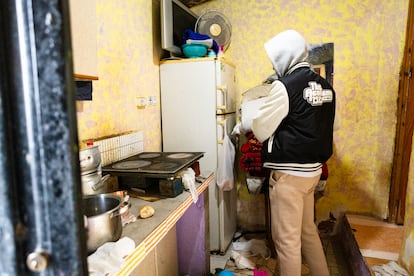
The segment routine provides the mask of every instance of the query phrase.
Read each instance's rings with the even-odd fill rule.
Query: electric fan
[[[224,51],[229,47],[231,40],[231,34],[232,28],[231,24],[227,18],[221,13],[217,11],[211,10],[213,11],[208,11],[199,17],[197,21],[195,26],[195,30],[197,33],[204,34],[209,36],[216,41],[218,45],[222,45]]]

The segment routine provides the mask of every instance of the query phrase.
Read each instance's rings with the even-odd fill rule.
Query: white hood
[[[306,61],[308,55],[308,51],[306,42],[303,36],[294,30],[287,30],[280,33],[274,37],[264,44],[264,47],[272,63],[276,73],[280,77],[286,75],[291,68],[297,64]]]

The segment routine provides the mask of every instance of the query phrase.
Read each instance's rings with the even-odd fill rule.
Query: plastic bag
[[[217,180],[216,182],[219,187],[221,191],[229,191],[233,189],[234,185],[234,175],[233,175],[235,155],[235,148],[233,144],[227,134],[223,140],[223,144],[221,150],[218,160],[217,176]]]
[[[182,181],[185,189],[190,191],[193,201],[195,204],[198,200],[198,197],[195,186],[195,173],[193,169],[192,168],[188,168],[179,172],[179,174],[182,178]]]
[[[271,256],[271,252],[269,248],[268,248],[265,240],[255,239],[250,239],[252,240],[232,242],[233,249],[237,251],[244,252],[243,256],[259,256],[259,255],[268,260]]]

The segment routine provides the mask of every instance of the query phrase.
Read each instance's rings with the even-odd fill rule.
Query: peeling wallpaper
[[[265,54],[263,43],[279,32],[289,28],[294,28],[301,32],[309,43],[334,43],[334,87],[337,93],[337,112],[341,127],[334,133],[334,154],[328,162],[329,176],[325,196],[317,202],[318,217],[326,217],[330,210],[344,210],[355,213],[373,215],[384,219],[387,215],[389,189],[395,134],[398,76],[404,45],[408,0],[381,1],[373,0],[352,1],[318,0],[238,0],[212,0],[192,8],[198,15],[212,8],[218,10],[229,18],[233,27],[232,42],[225,56],[236,66],[236,82],[239,93],[239,103],[243,92],[259,84],[272,73],[272,66]],[[155,34],[157,18],[153,11],[159,9],[157,0],[134,0],[115,1],[103,0],[97,2],[98,75],[100,80],[94,82],[93,102],[83,102],[83,111],[78,113],[78,132],[81,141],[133,131],[144,131],[144,150],[161,150],[159,94],[158,38]],[[413,189],[413,176],[411,176],[407,204],[407,225],[403,256],[406,266],[413,266],[414,238]],[[135,96],[157,96],[157,106],[138,110],[135,106]],[[246,189],[240,189],[240,200],[248,202],[251,198]],[[249,218],[245,223],[260,224],[263,220]],[[254,208],[241,207],[247,210],[258,210]],[[263,199],[257,195],[254,200]]]

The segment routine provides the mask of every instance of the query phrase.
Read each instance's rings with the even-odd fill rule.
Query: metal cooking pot
[[[110,194],[99,194],[95,195],[86,196],[83,198],[84,210],[84,214],[87,219],[87,246],[88,254],[92,253],[100,246],[107,242],[117,241],[121,237],[122,231],[122,224],[120,210],[122,203],[121,197]]]
[[[111,175],[106,175],[102,177],[100,172],[94,172],[94,173],[81,176],[82,186],[82,191],[83,195],[88,195],[101,194],[105,193],[105,182],[110,176]]]
[[[87,174],[89,174],[96,171],[101,171],[101,156],[100,152],[99,147],[98,145],[94,146],[91,146],[86,148],[86,149],[79,151],[79,157],[81,173],[82,175]]]

